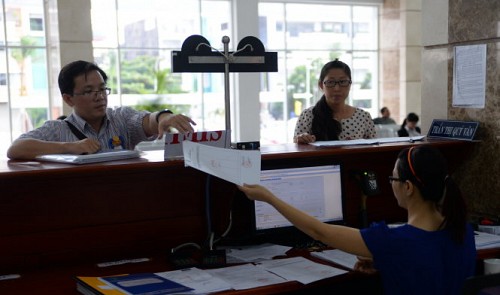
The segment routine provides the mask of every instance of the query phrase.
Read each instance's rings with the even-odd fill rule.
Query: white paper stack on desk
[[[326,250],[319,252],[311,252],[311,255],[318,258],[331,262],[336,263],[352,270],[353,270],[355,265],[358,260],[356,256],[356,255],[351,254],[337,249],[334,249],[330,250]]]
[[[36,159],[40,161],[45,161],[62,163],[73,164],[85,164],[112,161],[127,159],[136,158],[140,157],[140,152],[135,150],[112,150],[93,154],[76,155],[68,154],[52,154],[37,156]]]
[[[475,231],[475,239],[476,249],[483,249],[500,248],[500,235],[496,235],[494,234],[477,231]]]

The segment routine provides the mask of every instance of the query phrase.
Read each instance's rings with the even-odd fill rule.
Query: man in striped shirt
[[[174,128],[181,133],[194,132],[193,125],[197,124],[190,118],[181,114],[174,114],[168,110],[163,110],[151,113],[146,111],[138,111],[128,107],[121,107],[114,109],[107,107],[107,98],[111,91],[106,84],[108,78],[105,72],[93,63],[79,60],[68,64],[60,72],[58,82],[63,99],[69,106],[73,108],[73,112],[64,120],[50,120],[45,122],[43,126],[23,134],[13,142],[7,152],[9,159],[30,160],[39,155],[48,154],[89,154],[107,150],[120,149],[133,149],[140,142],[146,140],[161,139],[164,133]]]

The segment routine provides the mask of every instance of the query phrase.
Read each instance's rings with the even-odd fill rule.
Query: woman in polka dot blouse
[[[352,107],[345,102],[349,94],[352,81],[351,78],[351,71],[348,65],[336,59],[325,64],[322,69],[319,78],[318,85],[324,94],[318,102],[313,106],[304,110],[299,117],[295,127],[294,138],[295,143],[305,144],[317,141],[344,140],[359,139],[363,138],[367,139],[376,137],[375,125],[369,113],[359,108]]]

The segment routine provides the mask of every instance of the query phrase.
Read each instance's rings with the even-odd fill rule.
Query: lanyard
[[[80,140],[86,139],[87,137],[71,123],[69,121],[65,120],[65,121],[72,132],[76,137]]]

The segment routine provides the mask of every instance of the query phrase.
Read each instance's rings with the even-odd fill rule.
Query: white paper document
[[[476,45],[456,46],[454,50],[453,81],[453,92],[452,105],[453,107],[476,108],[484,108],[485,104],[486,72],[486,67],[487,49],[486,44],[480,44]]]
[[[156,273],[157,275],[162,277],[176,282],[188,287],[194,289],[184,294],[205,294],[227,290],[233,289],[231,285],[225,281],[217,277],[212,276],[209,272],[196,268],[189,268],[180,270]]]
[[[81,164],[86,164],[103,162],[112,161],[122,160],[140,157],[140,152],[135,150],[108,150],[102,152],[91,154],[78,155],[66,154],[55,154],[41,155],[36,157],[37,160],[44,161],[63,163],[80,165]]]
[[[286,252],[292,248],[284,246],[271,244],[261,244],[263,245],[252,246],[246,247],[239,249],[232,248],[228,250],[227,257],[233,257],[239,261],[250,262],[257,262],[263,260],[268,260],[274,257],[282,255],[286,255]]]
[[[476,249],[483,249],[500,248],[500,235],[498,235],[477,231],[475,231],[475,241]]]
[[[294,258],[279,259],[263,261],[257,265],[289,281],[297,281],[303,284],[306,284],[323,279],[347,273],[347,271],[314,262],[303,257],[292,257]]]
[[[344,146],[363,145],[382,144],[386,143],[407,142],[411,142],[423,140],[425,138],[425,134],[421,136],[407,137],[397,137],[381,138],[365,139],[345,140],[323,141],[318,141],[308,144],[316,146]]]
[[[241,290],[276,284],[282,283],[286,282],[286,280],[278,276],[252,264],[245,264],[241,265],[222,268],[205,270],[214,276],[219,278],[225,281],[231,285],[235,290]]]
[[[214,147],[189,141],[183,141],[183,153],[185,166],[189,166],[228,181],[239,185],[248,184],[260,184],[261,160],[261,155],[259,150],[239,150]]]
[[[311,255],[318,258],[341,265],[350,269],[353,270],[355,265],[358,261],[357,256],[337,249],[333,249],[331,250],[326,250],[319,252],[311,252]]]

